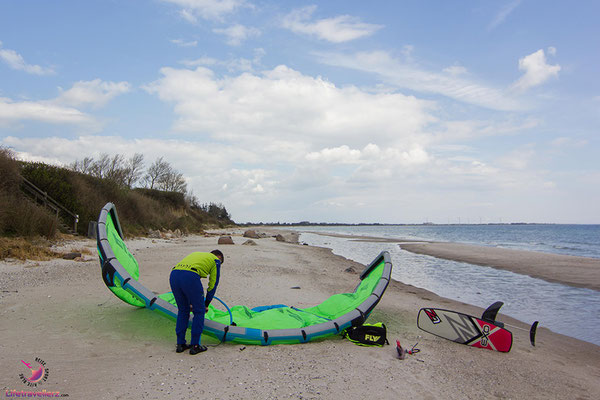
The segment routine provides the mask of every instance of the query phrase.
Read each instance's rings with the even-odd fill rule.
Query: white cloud
[[[528,117],[523,119],[515,119],[510,117],[487,120],[451,120],[441,121],[432,133],[432,142],[441,143],[470,141],[471,139],[495,136],[507,136],[522,133],[537,127],[541,124],[541,121],[535,118]]]
[[[115,154],[122,154],[127,157],[131,156],[135,153],[141,153],[145,155],[146,164],[149,164],[157,158],[162,156],[178,169],[185,170],[187,178],[194,179],[204,170],[212,172],[222,168],[223,162],[227,164],[226,160],[232,156],[232,152],[226,147],[220,152],[207,152],[204,143],[197,143],[186,141],[162,139],[127,139],[116,136],[100,136],[90,135],[73,138],[54,137],[38,138],[30,138],[8,137],[2,138],[2,142],[14,148],[22,155],[33,154],[45,154],[63,164],[68,164],[76,159],[80,159],[86,156],[99,157],[102,153]],[[197,157],[200,153],[203,157]]]
[[[412,45],[403,45],[401,49],[401,54],[403,55],[407,62],[413,62],[413,56],[414,46]]]
[[[340,141],[350,146],[363,146],[370,142],[384,141],[391,144],[420,141],[424,127],[435,119],[430,115],[431,103],[397,93],[369,93],[353,86],[339,87],[324,79],[307,76],[285,66],[279,66],[260,74],[244,73],[238,76],[218,78],[211,69],[200,67],[194,70],[167,68],[161,70],[164,77],[145,87],[148,91],[157,95],[163,100],[174,104],[174,111],[179,117],[174,127],[181,131],[206,133],[227,140],[249,140],[262,146],[266,143],[281,141],[297,143],[307,142],[313,149],[338,146]]]
[[[242,6],[248,6],[245,0],[162,0],[162,1],[174,4],[181,8],[180,13],[183,18],[193,23],[197,22],[197,18],[200,18],[208,20],[221,20],[227,14],[232,13]]]
[[[331,18],[321,19],[315,21],[311,21],[311,17],[318,6],[307,6],[293,11],[283,18],[282,26],[296,33],[308,34],[335,43],[340,43],[349,41],[371,35],[383,27],[380,25],[370,24],[361,22],[359,18],[348,15],[343,15]]]
[[[81,81],[74,84],[70,89],[61,92],[59,96],[53,99],[33,101],[16,101],[6,98],[0,98],[0,125],[8,125],[24,121],[35,121],[53,124],[65,124],[78,125],[92,131],[97,130],[100,126],[97,120],[91,115],[80,110],[81,107],[90,106],[94,108],[101,107],[116,96],[126,92],[130,90],[130,85],[126,82],[105,82],[98,79],[91,81]]]
[[[45,75],[54,74],[55,72],[52,68],[29,64],[25,61],[23,57],[15,51],[10,49],[2,49],[2,43],[0,40],[0,59],[5,63],[11,68],[17,70],[21,70],[31,74],[38,75]]]
[[[306,155],[306,159],[310,161],[323,161],[327,163],[336,163],[351,164],[356,163],[360,160],[361,154],[360,150],[350,149],[347,145],[343,145],[338,147],[332,148],[325,148],[317,152],[311,152]]]
[[[226,60],[220,60],[210,57],[202,57],[192,60],[184,60],[180,63],[186,67],[193,68],[200,66],[213,67],[217,67],[221,66],[226,68],[228,72],[232,73],[243,72],[249,72],[260,66],[262,58],[265,54],[264,48],[257,48],[253,50],[255,56],[251,59],[241,58],[237,58]]]
[[[517,170],[526,170],[530,165],[532,160],[537,154],[534,148],[530,145],[525,145],[510,152],[504,155],[498,160],[500,165],[506,168]]]
[[[334,179],[328,172],[324,172],[322,164],[310,162],[296,162],[292,172],[281,177],[280,181],[278,185],[281,190],[286,190],[292,192],[302,192],[317,188],[321,188],[331,185]]]
[[[496,14],[494,18],[491,22],[488,27],[488,31],[493,30],[504,22],[509,15],[521,4],[521,0],[515,0],[505,5],[497,14]]]
[[[352,86],[340,87],[320,77],[307,76],[284,65],[263,72],[221,76],[204,66],[193,69],[164,68],[160,79],[147,86],[146,90],[172,105],[176,119],[174,126],[185,139],[131,139],[107,136],[84,136],[77,138],[0,138],[0,144],[12,146],[23,158],[67,165],[77,158],[104,153],[130,155],[137,151],[145,155],[147,165],[161,155],[187,178],[188,186],[203,201],[221,201],[238,221],[253,220],[285,220],[322,218],[328,221],[351,217],[354,223],[363,215],[369,221],[392,216],[383,214],[382,210],[401,209],[406,213],[419,208],[425,198],[444,198],[450,204],[493,203],[496,194],[505,187],[526,190],[552,187],[554,180],[534,170],[535,153],[532,148],[522,147],[509,154],[492,159],[471,147],[460,146],[462,141],[477,146],[472,139],[483,136],[512,134],[535,125],[537,121],[445,121],[432,114],[437,111],[433,103],[387,90],[374,92]],[[76,83],[59,105],[57,98],[39,105],[72,110],[88,118],[92,118],[67,104],[82,106],[100,104],[129,89],[128,85],[96,80]],[[0,120],[4,117],[0,101]],[[434,151],[446,145],[446,151]],[[399,201],[408,206],[399,207]]]
[[[56,103],[76,107],[86,106],[99,107],[103,106],[115,97],[122,94],[126,93],[131,90],[131,85],[127,82],[107,82],[96,79],[91,81],[80,81],[75,83],[70,89],[61,92],[58,98],[53,101]]]
[[[343,146],[324,148],[311,152],[295,149],[301,156],[299,160],[288,153],[279,154],[280,147],[265,148],[248,146],[244,143],[200,140],[130,139],[113,136],[82,136],[73,139],[56,137],[38,138],[0,137],[0,144],[13,148],[22,159],[65,165],[87,156],[98,157],[101,153],[131,155],[141,153],[145,155],[146,166],[161,156],[186,177],[189,186],[202,202],[216,201],[224,203],[236,221],[320,219],[332,222],[350,218],[349,222],[372,221],[382,218],[381,222],[394,222],[402,215],[407,215],[398,222],[420,222],[413,219],[423,218],[422,207],[439,207],[439,202],[431,202],[433,198],[443,198],[445,206],[454,209],[464,207],[466,213],[471,212],[473,202],[495,205],[505,189],[511,189],[511,195],[518,196],[527,191],[535,191],[555,187],[555,180],[542,173],[536,172],[520,161],[524,156],[530,161],[535,154],[532,148],[519,148],[505,157],[489,163],[474,156],[435,158],[418,146],[403,148],[371,143],[360,149]],[[332,214],[331,206],[339,207],[339,213]],[[447,211],[442,210],[441,214],[445,221]],[[352,163],[345,163],[346,157],[350,157]]]
[[[196,47],[198,43],[197,41],[186,41],[182,39],[173,39],[170,41],[180,47]]]
[[[376,144],[370,143],[361,150],[352,149],[345,145],[333,148],[326,148],[306,154],[306,160],[311,161],[328,164],[353,164],[365,166],[366,165],[384,163],[391,167],[400,166],[404,166],[421,165],[432,160],[422,146],[414,145],[409,150],[404,150],[397,148],[388,148],[382,149]]]
[[[27,120],[55,124],[89,124],[93,122],[92,117],[72,107],[61,106],[45,102],[26,101],[18,102],[14,102],[10,99],[0,98],[0,125],[5,124],[10,124],[21,121]]]
[[[338,53],[321,53],[317,54],[322,63],[331,65],[344,67],[377,74],[386,82],[395,86],[421,92],[439,94],[459,101],[492,109],[509,111],[514,110],[521,110],[525,107],[522,102],[511,96],[503,90],[468,79],[450,74],[424,70],[413,63],[392,57],[389,53],[382,51],[374,51],[370,52],[361,52],[349,55]],[[459,72],[456,68],[445,72]]]
[[[557,77],[559,72],[561,69],[560,65],[548,65],[543,48],[533,53],[520,59],[519,60],[519,69],[525,72],[523,76],[518,81],[513,84],[512,88],[517,91],[524,91],[528,89],[542,84],[553,77]],[[552,55],[556,55],[556,49],[550,46],[548,53]]]
[[[213,29],[213,32],[224,35],[228,38],[227,42],[229,45],[236,46],[240,45],[242,42],[251,37],[255,37],[260,35],[260,30],[252,27],[246,27],[240,24],[236,24],[227,28],[223,28]]]
[[[454,65],[444,69],[443,71],[451,75],[455,76],[465,74],[467,73],[467,69],[464,67],[460,65]]]
[[[555,189],[557,188],[557,184],[555,182],[551,181],[546,181],[542,184],[545,189]]]
[[[214,201],[223,202],[229,208],[230,204],[250,206],[261,199],[270,198],[277,190],[279,172],[270,165],[265,168],[254,168],[247,165],[248,160],[264,164],[260,158],[265,156],[262,152],[258,157],[245,149],[233,145],[214,142],[206,142],[166,139],[128,139],[116,136],[82,136],[74,138],[51,137],[33,138],[12,137],[0,137],[0,144],[13,148],[21,159],[40,161],[55,164],[67,165],[86,156],[99,157],[103,152],[111,155],[120,154],[129,157],[136,153],[144,154],[146,167],[160,156],[186,177],[189,189],[193,190],[201,201]],[[235,166],[240,164],[246,165],[244,169]]]
[[[213,66],[221,63],[220,61],[214,58],[210,57],[200,57],[200,58],[193,60],[185,60],[181,61],[181,64],[191,68],[201,66]]]
[[[460,146],[461,142],[484,136],[511,135],[536,126],[537,120],[461,121],[440,121],[432,113],[436,111],[432,103],[389,91],[371,92],[353,86],[339,87],[322,78],[307,76],[284,65],[259,73],[245,73],[235,76],[218,77],[212,70],[200,67],[193,70],[169,68],[161,69],[163,77],[147,86],[147,90],[172,105],[177,118],[174,128],[189,135],[190,140],[202,140],[204,147],[213,148],[218,155],[230,154],[231,159],[221,158],[219,169],[204,170],[215,181],[213,193],[221,193],[233,204],[244,204],[250,207],[282,206],[283,202],[313,203],[317,201],[333,201],[340,192],[348,196],[347,204],[370,203],[366,192],[388,188],[390,197],[401,196],[402,188],[409,182],[419,188],[459,191],[490,191],[518,185],[520,174],[528,173],[527,180],[536,175],[517,163],[515,157],[488,161],[473,148]],[[435,153],[436,146],[454,145],[453,150]],[[229,167],[234,161],[236,166],[234,174]],[[221,191],[225,183],[228,191]]]
[[[551,147],[562,148],[580,148],[589,144],[588,140],[584,139],[577,139],[569,137],[560,137],[553,139],[550,143]]]

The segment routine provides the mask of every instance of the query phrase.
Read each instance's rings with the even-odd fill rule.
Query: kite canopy
[[[335,294],[317,306],[301,309],[280,304],[253,308],[240,305],[231,307],[230,312],[217,309],[211,305],[205,316],[204,333],[223,341],[231,341],[239,343],[264,345],[290,343],[302,343],[340,333],[348,327],[362,325],[379,301],[389,283],[392,269],[389,253],[384,251],[367,266],[360,276],[360,281],[353,293]],[[177,314],[177,308],[172,292],[157,295],[139,282],[139,264],[127,248],[114,204],[108,202],[100,213],[97,228],[97,243],[103,279],[108,288],[118,297],[125,302],[138,307],[147,307],[175,321]]]

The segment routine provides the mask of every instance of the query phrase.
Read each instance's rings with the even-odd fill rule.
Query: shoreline
[[[421,254],[443,259],[506,270],[555,283],[600,291],[600,259],[596,258],[566,255],[527,250],[521,250],[473,244],[404,239],[398,238],[387,238],[317,232],[309,232],[317,235],[350,239],[353,241],[395,243],[402,249],[417,254]]]
[[[600,337],[591,327],[599,324],[600,298],[594,288],[594,273],[599,270],[588,268],[572,278],[589,280],[583,285],[570,285],[565,282],[580,268],[572,267],[559,270],[564,278],[559,275],[547,276],[547,258],[562,260],[573,258],[524,251],[516,252],[505,249],[472,245],[464,246],[458,243],[439,243],[442,247],[453,249],[457,256],[448,258],[451,262],[435,257],[436,253],[425,251],[419,253],[403,250],[404,245],[418,247],[431,245],[423,241],[408,243],[388,235],[383,242],[356,235],[335,235],[342,239],[320,234],[305,234],[300,239],[311,244],[333,248],[336,253],[364,263],[370,250],[384,249],[390,252],[394,261],[403,267],[393,274],[393,278],[431,291],[441,296],[483,307],[501,299],[505,304],[502,312],[517,319],[531,323],[536,320],[553,331],[595,344],[600,346]],[[511,271],[510,264],[520,267],[527,267],[527,271]],[[497,268],[490,261],[507,263],[509,267]],[[480,258],[476,264],[470,259],[473,255]],[[373,236],[379,233],[369,232]]]
[[[174,323],[146,309],[137,309],[122,302],[108,290],[102,281],[97,256],[80,261],[54,260],[34,263],[0,262],[0,296],[3,340],[0,344],[0,385],[6,390],[27,390],[19,380],[23,360],[43,359],[50,368],[49,379],[40,389],[61,391],[73,398],[166,398],[317,399],[344,396],[351,398],[371,396],[375,387],[380,398],[424,398],[477,399],[483,391],[493,398],[600,398],[600,346],[554,333],[543,327],[539,327],[536,347],[530,347],[527,331],[513,330],[514,345],[509,353],[499,353],[456,344],[423,332],[416,327],[416,316],[420,307],[449,308],[475,315],[482,313],[481,308],[443,298],[423,289],[392,281],[367,322],[385,322],[390,342],[400,339],[403,345],[409,347],[418,342],[421,352],[401,361],[395,357],[395,347],[369,348],[357,346],[338,336],[306,344],[266,346],[244,346],[226,343],[195,356],[174,353]],[[167,292],[170,265],[192,251],[223,250],[226,260],[217,294],[230,305],[243,304],[250,306],[284,303],[304,308],[319,303],[331,295],[354,290],[358,274],[344,272],[350,265],[358,272],[365,266],[333,254],[329,249],[292,243],[294,237],[283,234],[289,242],[278,242],[272,237],[254,239],[256,245],[242,245],[247,241],[236,228],[219,232],[231,235],[235,245],[216,245],[218,236],[192,236],[171,240],[134,239],[125,241],[140,264],[140,281],[151,290]],[[526,324],[500,314],[499,320],[527,329]],[[94,250],[96,242],[88,241],[87,246]]]
[[[399,245],[401,249],[418,254],[422,254],[444,259],[506,270],[552,282],[600,291],[600,259],[523,250],[519,250],[448,242],[428,242],[424,243],[403,243]]]

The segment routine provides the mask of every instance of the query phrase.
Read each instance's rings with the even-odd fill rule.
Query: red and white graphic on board
[[[473,341],[465,344],[473,346],[473,347],[484,348],[501,352],[509,352],[512,345],[512,336],[511,332],[492,324],[473,318],[476,322],[481,332],[481,337],[477,338]]]

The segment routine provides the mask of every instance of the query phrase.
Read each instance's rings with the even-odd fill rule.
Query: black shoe
[[[199,354],[197,353],[203,352],[207,350],[207,347],[202,345],[193,345],[189,352],[192,355]]]
[[[180,353],[186,350],[191,348],[191,346],[186,344],[177,344],[176,351],[178,353]]]

